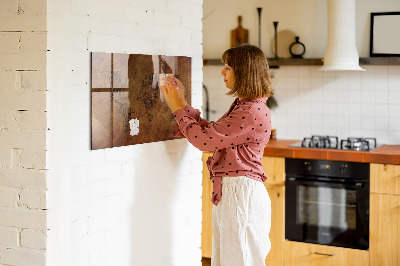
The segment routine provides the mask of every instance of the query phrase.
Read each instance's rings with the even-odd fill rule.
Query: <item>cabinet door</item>
[[[212,204],[211,200],[212,192],[212,184],[210,181],[210,177],[208,169],[206,165],[206,162],[209,156],[212,156],[213,153],[209,152],[204,152],[202,157],[203,165],[203,179],[202,184],[203,188],[202,197],[202,241],[201,239],[202,245],[202,257],[211,258],[212,250]]]
[[[371,194],[370,199],[370,254],[371,266],[389,266],[400,265],[400,196],[393,195]]]
[[[368,251],[344,248],[312,244],[289,241],[285,241],[285,266],[365,266],[369,265],[369,255]]]
[[[283,265],[284,236],[285,230],[284,224],[285,211],[284,213],[285,197],[285,191],[284,186],[277,186],[265,184],[271,201],[272,212],[271,213],[271,230],[269,236],[271,243],[271,249],[266,258],[266,266],[276,266]]]
[[[280,185],[284,185],[285,183],[285,158],[281,157],[276,157],[264,156],[262,159],[263,168],[268,178],[267,179],[265,183],[267,184]]]
[[[370,167],[370,189],[371,193],[380,193],[396,195],[400,195],[400,165],[380,164],[372,164],[371,162]]]

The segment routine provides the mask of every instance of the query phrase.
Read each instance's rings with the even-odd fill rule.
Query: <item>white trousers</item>
[[[217,206],[213,206],[212,217],[213,228],[212,247],[212,257],[211,262],[212,266],[261,266],[265,265],[265,259],[271,247],[269,236],[271,221],[271,202],[267,191],[263,183],[244,176],[238,177],[222,177],[222,195],[221,200]]]

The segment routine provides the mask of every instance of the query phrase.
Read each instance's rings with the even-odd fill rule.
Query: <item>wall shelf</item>
[[[268,60],[270,67],[288,66],[291,65],[291,66],[296,65],[323,65],[322,58],[279,58],[277,59],[273,58],[269,58]]]
[[[400,57],[369,57],[365,58],[360,58],[360,64],[363,65],[400,65]]]
[[[268,61],[271,68],[276,68],[280,66],[309,65],[323,65],[323,58],[279,58],[277,59],[273,58],[269,58]],[[400,65],[400,57],[368,57],[359,59],[360,65]],[[219,65],[223,65],[220,59],[203,59],[203,66]]]
[[[272,58],[268,58],[268,63],[271,68],[278,67],[282,65],[322,65],[322,59],[320,58],[277,58],[279,59]],[[220,59],[205,59],[204,58],[203,63],[204,66],[209,65],[222,65],[222,63]]]

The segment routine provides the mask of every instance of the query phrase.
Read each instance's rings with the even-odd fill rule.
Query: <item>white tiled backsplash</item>
[[[278,69],[270,69],[273,76],[273,86],[278,104],[278,108],[272,110],[272,127],[277,129],[277,137],[281,139],[300,139],[314,135],[334,135],[340,138],[355,137],[376,137],[379,144],[400,144],[400,66],[376,65],[364,65],[365,71],[344,71],[324,72],[319,70],[320,66],[282,66]],[[219,73],[222,66],[205,66],[204,71],[204,83],[210,91],[210,109],[217,111],[210,115],[210,120],[216,120],[227,110],[233,99],[224,95],[226,89]]]

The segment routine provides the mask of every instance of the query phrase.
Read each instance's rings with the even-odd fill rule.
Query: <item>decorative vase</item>
[[[290,45],[289,50],[289,51],[292,56],[292,58],[302,58],[306,51],[305,45],[299,41],[299,36],[296,36],[295,38],[295,42]]]

